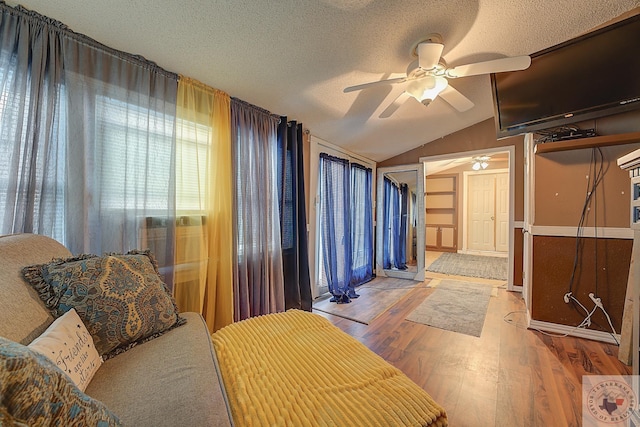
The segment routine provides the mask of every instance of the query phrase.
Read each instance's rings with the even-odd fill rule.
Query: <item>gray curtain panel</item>
[[[96,253],[125,251],[130,249],[151,247],[170,282],[173,259],[173,228],[175,223],[174,134],[177,75],[168,72],[141,58],[111,49],[67,29],[63,24],[19,7],[14,8],[0,4],[0,168],[0,234],[27,232],[49,235],[62,243],[75,253]]]
[[[277,127],[280,119],[263,110],[232,97],[231,103],[232,155],[234,163],[234,200],[235,270],[234,279],[235,305],[234,316],[236,321],[263,314],[284,311],[285,305],[282,252],[281,248],[277,180]]]
[[[0,234],[25,232],[46,234],[62,241],[65,231],[64,212],[65,208],[64,177],[66,166],[65,127],[61,117],[63,105],[61,90],[63,83],[62,43],[56,29],[47,23],[1,4],[0,11],[0,133]]]

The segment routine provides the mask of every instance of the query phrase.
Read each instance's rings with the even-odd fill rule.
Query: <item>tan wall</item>
[[[515,146],[515,221],[522,221],[524,217],[524,151],[523,136],[518,136],[497,140],[494,119],[491,118],[437,140],[430,142],[412,150],[378,163],[378,167],[383,167],[415,163],[422,157],[434,156],[448,154],[454,154],[485,149],[489,148]]]
[[[592,152],[591,148],[549,153],[535,156],[535,225],[548,226],[577,226],[580,219],[586,195],[587,185],[587,176],[594,174],[590,165]],[[640,148],[640,144],[601,147],[604,159],[604,177],[596,192],[598,227],[629,227],[629,180],[628,173],[617,166],[616,160],[623,155]],[[585,226],[594,227],[596,214],[595,206],[589,213]]]

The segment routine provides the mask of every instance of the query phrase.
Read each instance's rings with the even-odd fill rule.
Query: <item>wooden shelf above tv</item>
[[[612,135],[600,136],[563,141],[542,143],[536,144],[534,151],[536,154],[540,154],[570,150],[607,146],[640,143],[640,132],[635,132],[631,133],[619,134]]]

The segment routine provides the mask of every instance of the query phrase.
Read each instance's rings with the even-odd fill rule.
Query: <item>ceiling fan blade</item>
[[[400,83],[406,81],[406,76],[404,77],[395,78],[378,81],[371,82],[353,86],[348,87],[343,90],[344,93],[347,93],[360,90],[366,89],[372,87],[391,84]]]
[[[418,63],[419,67],[425,70],[430,70],[434,68],[438,65],[444,46],[443,44],[434,42],[424,42],[419,44],[417,48],[418,58]]]
[[[439,96],[448,103],[454,108],[460,112],[464,112],[470,110],[475,104],[457,90],[450,85],[440,92]]]
[[[459,66],[447,70],[447,76],[452,77],[462,77],[494,73],[513,71],[523,70],[529,67],[531,63],[531,58],[527,55],[522,56],[510,57]]]
[[[391,116],[407,99],[411,97],[406,91],[403,91],[385,110],[380,113],[379,118],[387,118]]]

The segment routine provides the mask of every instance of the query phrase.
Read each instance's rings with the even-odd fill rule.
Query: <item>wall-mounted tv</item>
[[[562,126],[586,120],[640,108],[640,14],[536,53],[531,55],[532,63],[528,69],[521,71],[492,74],[491,78],[497,133],[498,138]]]

